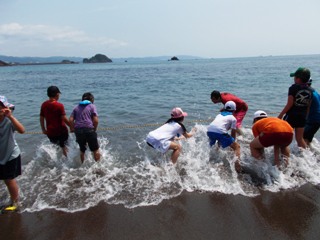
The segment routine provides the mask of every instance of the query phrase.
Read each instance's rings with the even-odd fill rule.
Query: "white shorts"
[[[168,150],[170,146],[171,142],[170,140],[158,140],[154,138],[149,135],[148,134],[146,141],[151,145],[157,150],[161,152],[162,153],[166,153]]]

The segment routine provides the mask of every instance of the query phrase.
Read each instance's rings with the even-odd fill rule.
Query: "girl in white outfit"
[[[184,136],[185,138],[189,138],[193,136],[195,131],[195,127],[189,134],[185,127],[182,123],[187,113],[183,112],[181,108],[176,107],[172,109],[171,113],[171,117],[165,124],[158,128],[148,133],[146,141],[148,145],[156,149],[162,153],[166,153],[169,149],[173,150],[171,157],[172,163],[176,163],[181,151],[181,145],[177,142],[174,141],[176,137]]]

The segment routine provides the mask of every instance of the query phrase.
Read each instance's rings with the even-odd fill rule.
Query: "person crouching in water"
[[[280,167],[279,152],[280,150],[286,165],[288,164],[288,160],[290,156],[290,151],[289,146],[293,139],[293,129],[287,121],[278,118],[272,117],[268,117],[264,111],[259,110],[254,113],[254,117],[252,129],[253,134],[255,138],[250,144],[251,155],[257,159],[262,159],[264,154],[264,147],[274,146],[274,159],[276,167]]]
[[[80,149],[80,155],[81,161],[83,164],[87,144],[89,145],[89,149],[93,152],[94,160],[99,162],[100,158],[99,145],[98,143],[96,130],[98,125],[98,115],[96,107],[93,103],[94,103],[94,96],[89,92],[83,94],[82,99],[78,106],[75,107],[72,112],[69,119],[71,132],[75,132],[76,137],[76,141],[78,142]]]
[[[193,136],[196,129],[194,128],[188,133],[186,129],[182,123],[184,119],[187,115],[187,113],[182,111],[182,109],[178,107],[172,109],[171,113],[171,117],[165,124],[151,132],[147,136],[146,141],[148,145],[154,148],[162,153],[166,153],[169,149],[173,151],[171,157],[171,161],[175,164],[181,152],[182,148],[180,144],[174,141],[176,137],[184,136],[185,138],[189,138]]]
[[[237,158],[235,164],[235,168],[237,172],[241,172],[240,157],[240,145],[235,141],[237,128],[237,119],[233,116],[233,112],[236,111],[236,104],[232,101],[228,101],[224,106],[221,112],[220,112],[209,126],[207,131],[207,135],[210,141],[210,148],[217,142],[222,148],[231,147],[234,151]],[[231,135],[228,134],[228,132],[231,128]]]

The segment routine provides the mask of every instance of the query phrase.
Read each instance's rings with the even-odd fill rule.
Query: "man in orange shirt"
[[[287,165],[290,154],[289,146],[293,139],[293,129],[288,122],[281,119],[272,117],[268,117],[264,111],[258,111],[254,113],[254,117],[252,129],[253,134],[255,138],[250,144],[251,155],[257,159],[262,159],[263,157],[265,147],[274,146],[274,158],[275,164],[280,168],[279,151],[284,156],[284,160]]]

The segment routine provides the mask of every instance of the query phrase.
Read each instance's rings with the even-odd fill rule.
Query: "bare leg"
[[[94,158],[96,162],[100,160],[101,155],[99,149],[93,152]]]
[[[84,161],[85,156],[85,152],[81,152],[80,150],[80,155],[81,163],[85,162]]]
[[[307,147],[307,145],[303,138],[303,136],[304,128],[295,128],[295,136],[298,146],[303,148],[306,149]]]
[[[172,149],[173,151],[172,156],[171,154],[171,159],[174,164],[175,164],[179,156],[181,151],[181,147],[178,143],[172,142],[171,141],[169,149]]]
[[[290,154],[290,150],[289,146],[285,146],[287,147],[281,147],[280,150],[281,148],[281,153],[283,156],[283,160],[285,161],[285,165],[287,166],[289,162]]]
[[[11,199],[12,202],[18,202],[19,194],[19,188],[17,183],[15,179],[8,179],[3,181],[5,182],[5,183],[8,189]]]
[[[261,159],[263,158],[264,152],[264,146],[260,143],[259,138],[260,137],[256,137],[250,144],[251,155],[255,158],[260,160]]]
[[[235,168],[238,173],[241,172],[240,157],[240,145],[238,143],[234,142],[230,145],[230,146],[234,151],[237,158],[236,162],[235,163]]]
[[[274,158],[275,164],[279,169],[280,165],[280,162],[279,157],[280,147],[278,145],[274,145]]]
[[[65,145],[64,147],[62,147],[63,154],[66,158],[67,157],[68,149]]]

